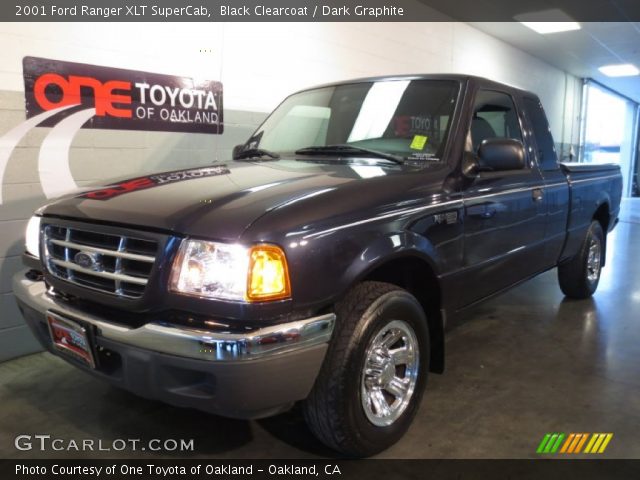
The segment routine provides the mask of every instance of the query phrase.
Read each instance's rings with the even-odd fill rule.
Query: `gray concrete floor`
[[[431,375],[421,409],[410,431],[398,444],[379,456],[387,458],[517,458],[536,457],[535,450],[545,432],[612,432],[614,436],[603,458],[640,458],[640,200],[626,203],[623,219],[610,238],[607,263],[598,291],[592,300],[566,301],[557,286],[555,269],[467,312],[463,317],[455,320],[447,337],[447,370],[444,375]],[[42,433],[66,439],[94,438],[109,443],[116,438],[194,438],[196,450],[193,454],[168,454],[164,455],[216,458],[301,458],[333,455],[311,436],[297,410],[270,419],[249,422],[225,419],[148,401],[110,387],[45,352],[0,364],[0,458],[89,457],[161,457],[149,452],[97,453],[16,451],[13,445],[15,435]]]

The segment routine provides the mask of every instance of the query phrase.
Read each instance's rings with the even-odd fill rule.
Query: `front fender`
[[[432,272],[437,276],[440,269],[437,251],[428,239],[411,231],[403,231],[401,232],[390,232],[373,239],[354,260],[345,272],[341,283],[346,286],[350,286],[360,281],[382,265],[394,260],[406,257],[411,257],[422,260],[428,264]]]
[[[299,242],[292,248],[291,243],[285,247],[289,264],[295,308],[317,311],[334,303],[344,296],[351,286],[364,278],[371,272],[387,262],[404,257],[412,257],[425,262],[436,275],[440,270],[440,261],[437,251],[425,237],[408,230],[402,231],[391,228],[370,232],[353,232],[348,234],[338,233],[319,238],[311,238],[306,242]]]

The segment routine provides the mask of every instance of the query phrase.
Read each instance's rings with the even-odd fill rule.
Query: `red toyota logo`
[[[82,87],[92,89],[95,102],[96,116],[102,116],[109,115],[114,117],[127,118],[132,118],[132,110],[119,108],[114,104],[131,104],[131,82],[114,80],[103,83],[92,77],[76,76],[69,76],[67,80],[61,75],[54,73],[45,73],[36,79],[33,91],[36,101],[43,110],[50,110],[64,106],[81,104],[82,96],[81,91]],[[63,93],[59,101],[53,101],[47,97],[46,91],[49,86],[55,86]]]

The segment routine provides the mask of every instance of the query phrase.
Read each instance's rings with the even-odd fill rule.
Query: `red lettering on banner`
[[[34,96],[40,107],[46,110],[72,105],[81,104],[82,92],[82,87],[92,89],[97,116],[104,116],[108,115],[123,118],[132,118],[132,110],[117,107],[113,104],[132,104],[131,92],[131,83],[124,81],[109,81],[104,84],[92,77],[70,76],[68,80],[57,74],[49,73],[39,76],[34,85]],[[56,85],[62,91],[62,98],[57,102],[52,102],[46,95],[45,90],[50,85]],[[130,94],[120,93],[114,93],[116,90],[125,91]]]
[[[49,110],[78,103],[80,102],[74,100],[64,93],[69,91],[69,84],[62,76],[52,73],[48,73],[39,77],[36,81],[34,87],[34,95],[40,107],[45,110]],[[45,94],[45,88],[50,85],[57,85],[63,93],[63,95],[60,101],[56,103],[49,100]]]
[[[114,103],[127,104],[132,104],[132,99],[130,95],[118,94],[114,93],[114,90],[124,90],[131,91],[131,83],[124,81],[110,81],[105,83],[103,89],[104,89],[109,100],[105,104],[105,111],[107,114],[115,117],[128,118],[132,118],[132,110],[120,109],[113,106]],[[98,113],[97,106],[95,111]]]

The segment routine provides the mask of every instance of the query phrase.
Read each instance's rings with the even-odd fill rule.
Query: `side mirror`
[[[503,138],[489,138],[482,141],[477,151],[478,163],[478,170],[496,171],[515,170],[524,168],[525,164],[525,151],[522,142],[518,140]]]
[[[234,145],[232,152],[232,157],[234,160],[237,159],[238,155],[244,150],[245,146],[245,144],[239,144],[235,146]]]

